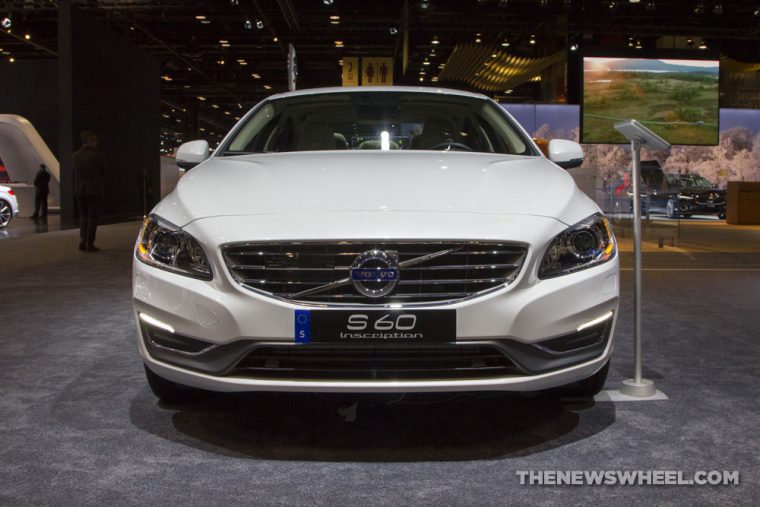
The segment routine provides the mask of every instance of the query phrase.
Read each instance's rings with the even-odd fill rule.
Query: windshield
[[[500,108],[487,100],[463,96],[413,92],[339,92],[278,98],[267,102],[239,126],[220,152],[221,156],[261,153],[332,150],[453,150],[490,153],[537,155],[532,146]]]
[[[711,189],[715,187],[715,186],[702,176],[696,175],[683,175],[679,177],[681,186],[683,188],[698,188]]]

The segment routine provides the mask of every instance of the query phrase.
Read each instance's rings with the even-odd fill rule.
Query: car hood
[[[599,210],[596,205],[578,189],[570,175],[543,157],[534,157],[453,152],[412,152],[406,151],[338,152],[332,151],[252,155],[209,159],[186,174],[173,192],[154,209],[155,213],[181,227],[200,218],[288,213],[301,214],[347,212],[421,212],[545,216],[571,224]]]

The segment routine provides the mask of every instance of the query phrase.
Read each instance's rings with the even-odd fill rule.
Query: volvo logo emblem
[[[355,259],[350,267],[350,278],[357,291],[363,295],[372,298],[382,297],[390,293],[395,287],[399,279],[398,252],[377,250],[365,251]]]

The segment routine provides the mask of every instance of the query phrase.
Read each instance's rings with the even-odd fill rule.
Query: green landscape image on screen
[[[616,144],[629,142],[614,129],[614,123],[634,118],[672,144],[681,145],[714,145],[718,143],[719,129],[719,62],[710,60],[687,60],[607,58],[585,57],[584,62],[584,91],[582,111],[582,143]]]

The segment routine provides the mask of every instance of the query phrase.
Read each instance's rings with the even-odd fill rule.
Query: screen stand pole
[[[635,339],[634,348],[634,378],[623,381],[620,391],[624,395],[639,397],[646,397],[654,395],[656,391],[654,382],[643,378],[642,354],[641,315],[642,272],[641,221],[641,194],[640,190],[641,174],[640,154],[641,146],[639,141],[631,140],[632,165],[633,195],[633,229],[634,251],[634,335]]]

